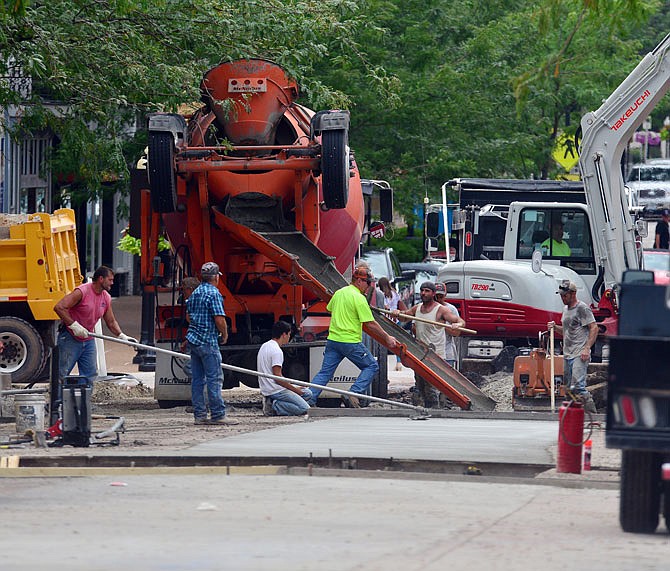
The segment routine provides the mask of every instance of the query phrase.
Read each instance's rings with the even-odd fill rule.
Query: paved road
[[[668,568],[668,535],[636,536],[620,532],[617,522],[617,492],[610,490],[576,490],[540,485],[510,485],[474,482],[396,480],[272,475],[220,475],[207,475],[2,479],[0,495],[3,518],[0,546],[4,568],[20,571],[46,569],[117,571],[121,569],[186,571],[371,570],[389,571],[532,570],[644,571]]]

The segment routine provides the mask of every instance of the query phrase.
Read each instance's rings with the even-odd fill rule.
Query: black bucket
[[[62,439],[63,445],[69,445],[79,447],[88,447],[90,443],[91,429],[91,405],[92,385],[85,376],[69,376],[64,379],[62,392],[63,422],[63,434]]]

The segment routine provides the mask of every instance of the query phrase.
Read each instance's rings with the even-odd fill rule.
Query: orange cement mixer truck
[[[291,323],[300,340],[300,326],[306,311],[321,307],[343,284],[354,263],[366,222],[366,204],[359,171],[349,147],[349,112],[341,110],[313,111],[297,103],[298,85],[281,67],[264,59],[248,59],[219,64],[205,74],[200,84],[203,106],[189,116],[160,113],[148,117],[147,179],[141,192],[142,216],[142,241],[141,274],[144,293],[143,319],[155,306],[155,345],[175,349],[187,331],[183,306],[176,295],[168,300],[158,287],[156,258],[159,236],[167,236],[174,252],[172,282],[180,283],[182,276],[196,276],[204,261],[216,261],[223,275],[218,286],[224,298],[229,330],[228,344],[221,346],[224,363],[254,370],[259,345],[269,339],[272,323],[281,319]],[[177,358],[156,356],[156,397],[161,407],[190,399],[190,382]],[[284,375],[308,381],[320,366],[324,343],[303,341],[285,345]],[[379,185],[382,219],[392,219],[392,191],[388,185]],[[257,386],[256,376],[226,372],[224,386]],[[359,372],[354,366],[352,371],[338,370],[330,386],[347,389]],[[380,364],[385,372],[386,350],[381,348]]]

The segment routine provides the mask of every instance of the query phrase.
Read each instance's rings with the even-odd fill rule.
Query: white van
[[[661,210],[670,208],[670,160],[664,159],[652,159],[644,163],[636,164],[632,166],[627,178],[626,184],[630,194],[629,200],[633,199],[633,195],[637,195],[637,203],[642,209],[643,218],[659,218]]]

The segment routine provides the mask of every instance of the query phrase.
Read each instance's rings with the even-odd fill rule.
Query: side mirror
[[[654,275],[653,271],[631,269],[623,272],[622,279],[622,283],[625,284],[636,283],[649,284],[654,285]]]
[[[430,238],[438,238],[439,234],[440,214],[437,212],[428,212],[426,215],[426,236]]]
[[[379,187],[380,218],[384,222],[391,223],[393,220],[393,189],[389,186],[387,187]]]

